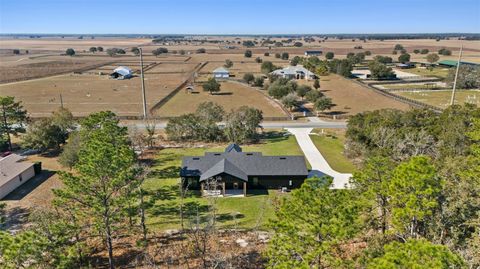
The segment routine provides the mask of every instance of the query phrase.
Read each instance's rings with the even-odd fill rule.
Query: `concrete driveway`
[[[312,167],[312,171],[310,172],[309,177],[318,176],[322,176],[327,175],[333,177],[333,184],[332,188],[337,189],[342,189],[348,187],[349,180],[352,176],[352,174],[342,173],[333,170],[314,144],[309,135],[314,128],[287,128],[287,130],[295,136],[298,143]]]

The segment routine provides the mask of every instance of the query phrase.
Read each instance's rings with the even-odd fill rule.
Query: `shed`
[[[35,172],[34,163],[24,161],[24,157],[16,154],[12,154],[0,159],[0,200],[6,196],[11,192],[26,182],[30,179],[35,176]]]
[[[223,67],[220,67],[213,70],[213,74],[214,78],[219,79],[229,78],[230,74],[229,75],[229,70]]]
[[[119,66],[112,71],[114,72],[110,74],[110,77],[121,80],[124,79],[128,79],[132,77],[133,76],[133,72],[132,71],[129,67],[123,66]]]
[[[309,50],[305,51],[304,55],[307,56],[318,56],[322,55],[322,51],[320,50]]]
[[[459,61],[449,60],[443,60],[438,62],[438,65],[446,67],[456,67],[458,62]],[[462,61],[459,63],[462,65],[479,66],[479,64],[470,62],[466,62]]]

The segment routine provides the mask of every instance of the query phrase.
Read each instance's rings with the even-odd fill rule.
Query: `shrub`
[[[243,79],[245,82],[249,84],[254,81],[255,78],[253,74],[251,73],[246,73],[245,75],[244,73]]]
[[[252,57],[252,51],[250,50],[246,50],[244,54],[244,56],[248,58]]]
[[[325,54],[325,58],[329,60],[333,59],[334,57],[334,53],[332,52],[328,52]]]
[[[71,56],[75,55],[75,50],[71,48],[68,48],[65,53],[67,54],[65,55]]]
[[[286,60],[290,59],[289,58],[289,53],[285,52],[281,54],[281,59]]]

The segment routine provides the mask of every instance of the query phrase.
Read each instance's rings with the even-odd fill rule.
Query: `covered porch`
[[[217,175],[213,177],[200,182],[201,195],[205,196],[209,196],[232,197],[246,197],[247,191],[247,181],[240,179],[234,177],[234,176],[223,173],[221,175]]]

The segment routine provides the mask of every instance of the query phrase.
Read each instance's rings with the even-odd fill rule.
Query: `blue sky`
[[[62,0],[0,0],[0,33],[80,33],[89,34],[124,33],[169,34],[173,33],[186,34],[285,34],[334,33],[404,33],[461,32],[480,33],[480,0],[302,0],[167,0]]]

